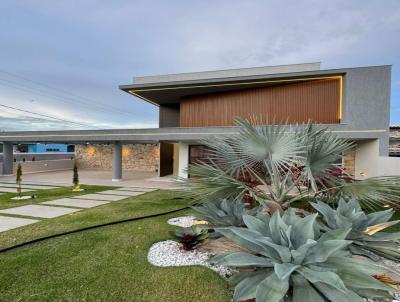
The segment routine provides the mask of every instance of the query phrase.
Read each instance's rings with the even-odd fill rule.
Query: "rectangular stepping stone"
[[[0,232],[1,232],[13,229],[20,227],[38,222],[39,220],[30,219],[24,218],[18,218],[12,217],[0,216]]]
[[[55,189],[60,187],[50,186],[45,186],[22,184],[22,188],[25,189]],[[0,187],[3,188],[15,188],[18,186],[15,184],[9,183],[11,184],[0,184]]]
[[[47,186],[53,186],[58,187],[71,186],[69,185],[57,183],[48,182],[44,182],[24,181],[24,184],[29,185]],[[0,186],[3,184],[15,184],[15,180],[1,180],[0,182]]]
[[[126,196],[108,195],[105,194],[103,195],[100,193],[97,194],[95,193],[92,194],[80,195],[75,198],[80,199],[87,199],[91,200],[110,201],[116,201],[120,200],[125,199],[128,197]],[[73,198],[75,199],[74,196]]]
[[[77,209],[62,207],[55,207],[39,205],[28,205],[12,208],[0,210],[0,214],[1,213],[16,215],[27,216],[43,218],[51,218],[60,216],[78,211],[81,209]]]
[[[101,194],[112,195],[129,196],[127,197],[134,196],[135,196],[146,193],[148,192],[131,191],[127,191],[113,190],[107,190],[109,191],[104,191],[100,192]]]
[[[63,198],[63,199],[54,200],[50,201],[43,202],[40,204],[53,205],[66,206],[82,208],[90,208],[110,203],[107,201],[92,200],[84,199]]]
[[[0,187],[0,192],[9,193],[17,193],[16,190],[16,188],[10,188]],[[21,192],[30,192],[34,190],[27,189],[23,189],[22,187]]]
[[[121,191],[125,191],[142,192],[150,192],[158,190],[159,189],[152,188],[148,188],[132,187],[122,187],[115,190]]]

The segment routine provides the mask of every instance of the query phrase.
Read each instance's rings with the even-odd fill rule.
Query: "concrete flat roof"
[[[255,68],[215,71],[195,73],[188,73],[134,78],[133,84],[119,86],[120,89],[157,106],[162,105],[169,105],[179,103],[182,97],[188,96],[231,91],[275,85],[281,85],[285,83],[293,83],[308,80],[326,78],[345,74],[350,70],[365,68],[379,68],[383,66],[375,66],[335,69],[319,70],[319,63],[305,63],[307,64],[287,65]]]
[[[161,75],[137,77],[133,77],[133,84],[141,85],[146,84],[154,84],[176,82],[196,80],[203,80],[223,78],[237,77],[275,74],[310,71],[320,70],[320,62],[315,62],[313,63],[305,63],[258,67],[234,69],[229,69],[209,71],[196,72]]]
[[[117,141],[125,143],[156,143],[162,141],[169,142],[177,142],[181,141],[190,142],[197,142],[203,139],[208,139],[217,136],[227,136],[238,133],[238,127],[214,127],[202,128],[198,127],[190,128],[170,127],[172,128],[127,129],[97,130],[77,130],[55,131],[28,131],[6,132],[0,132],[0,142],[27,143],[38,143],[42,142],[63,143],[77,144],[92,143],[112,143]],[[377,138],[384,133],[388,132],[388,129],[369,129],[357,130],[351,129],[346,125],[338,124],[332,125],[323,125],[323,127],[327,127],[332,131],[338,134],[338,136],[351,139],[372,139]]]

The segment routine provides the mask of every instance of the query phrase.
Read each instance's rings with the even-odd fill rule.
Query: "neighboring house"
[[[46,144],[37,143],[33,144],[21,144],[16,146],[16,150],[17,152],[38,153],[61,152],[74,152],[74,147],[73,145],[61,144]]]
[[[188,164],[204,157],[204,148],[201,144],[202,139],[220,136],[228,136],[239,131],[233,121],[236,116],[250,118],[254,115],[263,123],[279,122],[302,123],[310,121],[323,126],[339,136],[354,141],[354,148],[343,155],[343,165],[349,173],[360,179],[381,175],[400,175],[400,159],[389,156],[389,134],[391,65],[321,70],[319,63],[288,65],[140,77],[135,77],[132,84],[119,86],[121,90],[159,107],[159,128],[147,129],[133,129],[5,132],[0,133],[0,139],[4,144],[4,156],[3,175],[13,170],[9,163],[12,156],[12,145],[18,143],[52,143],[75,144],[78,164],[90,168],[113,168],[113,179],[118,180],[122,178],[122,169],[153,171],[158,170],[160,176],[171,175],[186,177]]]

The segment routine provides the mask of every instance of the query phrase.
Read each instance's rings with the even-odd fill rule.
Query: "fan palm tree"
[[[343,153],[353,147],[352,143],[338,137],[326,128],[309,123],[300,125],[277,124],[271,125],[255,125],[258,121],[236,118],[235,121],[239,127],[239,133],[228,137],[217,137],[203,142],[209,149],[207,159],[194,164],[189,167],[190,178],[184,181],[184,185],[189,189],[190,194],[198,200],[206,201],[215,199],[230,198],[237,199],[248,193],[256,199],[272,213],[278,210],[282,212],[293,202],[300,199],[317,195],[330,196],[330,201],[345,196],[349,196],[356,199],[362,204],[371,206],[383,203],[392,205],[397,204],[400,194],[399,177],[387,177],[375,178],[359,181],[354,180],[342,169],[337,167],[336,163],[342,158]]]

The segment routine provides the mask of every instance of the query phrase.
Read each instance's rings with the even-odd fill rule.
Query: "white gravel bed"
[[[191,227],[195,223],[196,219],[194,216],[181,216],[183,217],[178,217],[169,219],[167,222],[168,224],[177,226],[185,228],[187,227]]]
[[[183,249],[181,244],[172,240],[168,240],[155,243],[150,247],[148,255],[148,260],[152,265],[161,267],[180,266],[185,266],[200,265],[205,266],[213,270],[219,274],[224,278],[226,278],[232,275],[233,271],[226,267],[213,265],[209,262],[210,254],[196,250],[187,251]]]

